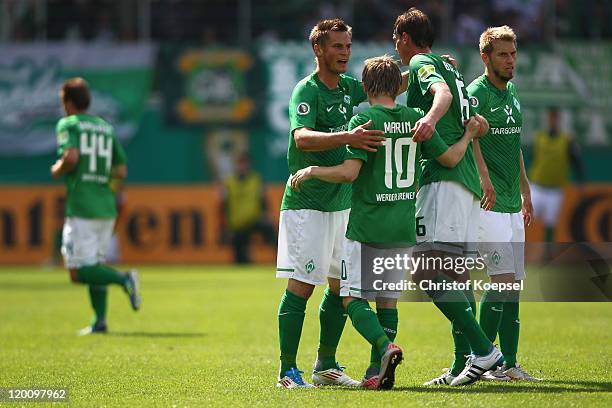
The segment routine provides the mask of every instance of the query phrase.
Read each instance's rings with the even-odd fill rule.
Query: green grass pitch
[[[118,287],[111,288],[109,302],[109,335],[77,337],[75,332],[89,322],[91,314],[85,287],[69,284],[67,272],[34,268],[0,268],[0,387],[68,387],[71,406],[282,406],[459,406],[463,407],[586,406],[612,406],[612,308],[610,303],[523,303],[522,308],[522,327],[519,361],[528,371],[547,380],[538,384],[528,383],[496,384],[481,382],[466,388],[430,388],[420,385],[449,364],[452,350],[449,325],[431,303],[405,303],[400,305],[400,324],[397,342],[405,351],[405,361],[397,370],[396,389],[386,392],[325,388],[310,390],[279,390],[275,388],[277,366],[277,306],[286,281],[274,279],[274,267],[141,267],[143,310],[131,312],[127,298]],[[369,360],[369,347],[348,322],[339,349],[338,358],[352,376],[360,378]],[[304,371],[309,372],[315,356],[318,334],[317,308],[321,295],[320,287],[309,302],[298,362]]]

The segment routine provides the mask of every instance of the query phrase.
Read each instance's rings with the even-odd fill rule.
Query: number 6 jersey
[[[432,107],[433,96],[429,91],[432,84],[439,82],[443,82],[447,84],[453,97],[452,103],[446,112],[436,125],[436,129],[446,144],[450,146],[457,142],[463,135],[465,130],[464,123],[474,114],[470,106],[463,76],[454,66],[436,54],[418,54],[411,59],[409,66],[409,84],[407,92],[407,106],[421,109],[426,112]],[[479,199],[482,195],[479,177],[473,154],[472,146],[470,143],[462,160],[453,168],[442,167],[436,160],[423,160],[422,165],[423,172],[420,184],[423,185],[439,181],[453,181],[463,185]]]
[[[67,149],[76,148],[79,153],[79,160],[76,167],[64,177],[67,191],[66,198],[66,216],[86,218],[115,218],[117,214],[114,193],[110,189],[111,167],[126,163],[126,156],[115,135],[112,126],[102,119],[97,117],[84,114],[77,114],[60,119],[56,128],[58,149],[57,153],[60,158]]]
[[[349,124],[350,130],[372,119],[370,129],[384,131],[386,139],[376,152],[368,152],[364,150],[347,147],[348,152],[345,160],[358,159],[364,162],[357,178],[353,183],[351,207],[346,237],[352,240],[364,243],[399,244],[403,245],[416,243],[415,202],[420,170],[418,162],[422,157],[434,159],[445,152],[449,148],[436,131],[431,139],[422,143],[415,143],[412,138],[414,124],[423,117],[423,111],[400,105],[391,108],[375,105],[352,118]]]

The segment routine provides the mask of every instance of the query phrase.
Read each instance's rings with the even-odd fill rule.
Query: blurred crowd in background
[[[0,183],[4,196],[6,225],[35,225],[27,230],[33,236],[4,254],[6,262],[38,262],[53,254],[51,262],[58,262],[63,216],[62,191],[51,184],[48,167],[56,159],[54,126],[60,115],[57,93],[63,80],[79,74],[88,80],[93,96],[92,112],[112,122],[129,158],[130,168],[126,193],[117,197],[122,213],[117,231],[125,262],[229,262],[272,262],[274,255],[278,210],[287,178],[288,102],[294,85],[313,68],[312,50],[307,41],[310,30],[320,19],[340,17],[353,26],[354,46],[349,74],[359,78],[362,61],[374,55],[393,53],[392,32],[396,17],[414,5],[429,15],[436,30],[436,47],[455,55],[468,82],[483,72],[477,44],[480,35],[488,26],[511,25],[518,36],[520,63],[514,82],[520,90],[523,118],[522,139],[526,165],[531,168],[540,136],[558,133],[581,149],[584,159],[574,165],[578,187],[572,190],[569,170],[558,187],[568,191],[560,217],[551,219],[557,241],[611,241],[610,227],[612,175],[608,168],[612,155],[612,0],[126,0],[0,0]],[[538,227],[527,240],[543,242],[545,230]],[[5,227],[5,241],[17,245],[16,232]],[[555,126],[551,126],[550,109],[557,111]],[[561,174],[557,161],[549,173]],[[154,186],[156,199],[151,201],[149,186]],[[54,240],[47,231],[55,224]],[[31,185],[42,185],[40,191],[32,191]]]
[[[101,42],[176,41],[210,45],[248,46],[252,41],[303,40],[318,19],[339,16],[355,27],[354,38],[360,41],[385,41],[390,39],[391,25],[397,15],[412,6],[417,6],[427,13],[434,23],[439,41],[462,44],[474,42],[487,25],[508,24],[515,28],[521,42],[540,43],[546,44],[556,40],[575,39],[601,40],[612,39],[612,1],[600,0],[400,0],[389,1],[368,0],[168,0],[0,0],[0,42],[69,40]]]

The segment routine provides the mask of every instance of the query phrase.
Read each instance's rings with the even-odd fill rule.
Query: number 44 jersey
[[[384,131],[386,139],[376,152],[368,152],[364,150],[347,147],[348,153],[345,160],[356,159],[364,161],[361,170],[353,185],[351,208],[346,236],[352,240],[365,243],[395,244],[404,245],[416,243],[415,204],[420,168],[417,161],[423,158],[434,159],[449,149],[437,132],[427,142],[415,143],[412,138],[414,124],[424,116],[423,111],[400,105],[391,108],[375,105],[352,118],[349,124],[349,130],[372,120],[371,129]]]
[[[76,148],[79,153],[79,160],[76,168],[65,176],[66,192],[66,216],[86,218],[115,218],[117,214],[114,194],[110,188],[111,172],[112,167],[126,162],[126,156],[115,135],[112,126],[102,119],[97,117],[84,114],[78,114],[63,118],[58,122],[56,130],[57,136],[58,154],[60,158],[67,149]]]

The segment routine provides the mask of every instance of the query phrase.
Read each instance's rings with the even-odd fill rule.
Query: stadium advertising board
[[[220,196],[217,188],[212,186],[127,186],[126,191],[127,201],[116,230],[121,244],[121,261],[127,263],[227,263],[232,261],[231,249],[218,241],[220,236],[218,214]],[[0,187],[0,264],[29,264],[42,263],[49,259],[53,249],[54,235],[63,223],[61,211],[63,188],[59,186]],[[609,242],[612,235],[612,187],[605,185],[589,185],[581,188],[569,187],[565,192],[566,197],[558,224],[556,240],[562,242]],[[278,210],[282,198],[283,184],[268,189],[269,215],[278,224]],[[255,242],[253,257],[258,262],[273,262],[275,258],[274,249]],[[540,225],[528,230],[528,241],[541,241],[543,237]]]
[[[231,248],[218,242],[220,235],[218,217],[220,198],[218,188],[211,186],[184,186],[180,187],[144,186],[131,186],[125,189],[127,200],[116,229],[119,238],[122,262],[133,263],[229,263],[232,259]],[[62,201],[64,190],[59,186],[0,187],[0,264],[33,264],[45,262],[51,258],[55,236],[63,224]],[[257,262],[273,262],[275,256],[274,249],[255,242],[252,252],[253,259]],[[267,191],[271,219],[277,219],[283,187],[278,186]]]

